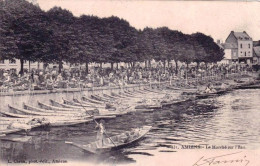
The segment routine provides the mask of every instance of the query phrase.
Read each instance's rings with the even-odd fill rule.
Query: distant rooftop
[[[256,46],[260,46],[260,40],[258,41],[253,41],[253,45]]]
[[[252,40],[252,39],[245,31],[241,32],[237,32],[231,31],[231,34],[232,32],[237,39],[238,40]]]

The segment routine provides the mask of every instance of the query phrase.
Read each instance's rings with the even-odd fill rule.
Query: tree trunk
[[[100,68],[102,68],[102,62],[100,62]]]
[[[208,63],[205,63],[206,69],[206,76],[210,75],[209,74],[208,67]]]
[[[111,63],[111,68],[113,71],[113,64],[115,63]]]
[[[29,60],[29,73],[31,70],[31,62]]]
[[[175,60],[175,68],[176,76],[178,73],[178,62],[179,61]]]
[[[164,72],[165,74],[166,66],[166,61],[165,60],[163,62]]]
[[[135,62],[133,62],[132,65],[133,69],[135,66]]]
[[[169,63],[167,64],[169,69],[170,67],[170,60],[166,61]]]
[[[59,62],[59,71],[58,71],[60,74],[63,67],[63,64],[61,59]]]
[[[200,63],[201,62],[197,62],[197,71],[199,69]]]
[[[43,65],[43,70],[45,74],[46,69],[48,65],[49,64],[45,63]]]
[[[117,63],[116,68],[118,71],[118,66],[119,66],[117,62],[116,65]]]
[[[147,68],[147,61],[143,61],[145,62],[145,68]]]
[[[20,59],[20,66],[21,64],[20,68],[21,66],[20,70],[20,74],[23,75],[24,73],[24,60],[22,59]]]
[[[86,74],[88,74],[88,69],[89,71],[88,65],[88,61],[85,62],[86,68]]]
[[[149,68],[151,68],[151,60],[148,60],[149,64]]]

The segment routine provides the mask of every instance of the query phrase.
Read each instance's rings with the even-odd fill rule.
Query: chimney
[[[219,39],[217,40],[217,44],[220,44],[221,43]]]

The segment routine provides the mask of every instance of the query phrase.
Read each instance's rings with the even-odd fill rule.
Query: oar
[[[116,145],[113,140],[109,137],[105,131],[104,130],[105,135],[110,139],[112,143],[116,146]],[[90,115],[83,105],[80,103],[80,104],[84,109],[87,113],[88,115],[92,117],[92,115]],[[99,125],[99,124],[95,119],[93,115],[93,119],[96,124]]]

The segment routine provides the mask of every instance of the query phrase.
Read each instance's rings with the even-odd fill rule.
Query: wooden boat
[[[67,108],[78,109],[82,109],[82,106],[75,106],[67,104],[62,103],[51,99],[49,100],[52,105],[56,107]],[[86,108],[88,111],[89,109],[90,108]],[[93,108],[92,108],[89,110],[93,110]]]
[[[142,94],[146,94],[151,92],[147,91],[145,90],[147,89],[142,89],[144,90],[135,90],[135,93],[136,91],[139,95]]]
[[[91,95],[91,99],[92,98],[96,100],[98,100],[104,102],[111,102],[111,99],[107,99],[103,97],[96,95]]]
[[[136,95],[132,95],[128,93],[125,92],[127,91],[123,91],[123,92],[118,93],[127,97],[134,97]]]
[[[104,107],[105,109],[105,105],[101,104],[93,103],[83,100],[77,99],[74,98],[73,100],[74,102],[79,104],[83,104],[84,107],[85,104],[89,105],[93,105],[93,107],[95,107],[99,108],[99,107],[103,108]]]
[[[169,105],[179,104],[189,100],[190,99],[175,99],[177,100],[166,101],[162,101],[161,103],[162,107],[171,106]]]
[[[16,137],[18,136],[14,137],[13,136],[11,137],[7,137],[9,136],[1,138],[0,139],[2,140],[16,142],[27,142],[31,140],[33,138],[30,136],[26,136],[20,137],[22,136]]]
[[[59,115],[70,116],[76,117],[77,116],[82,117],[84,114],[84,116],[87,115],[83,112],[71,111],[64,111],[50,110],[44,109],[37,107],[35,107],[25,103],[23,103],[24,109],[28,110],[32,110],[36,112],[41,112],[54,113]]]
[[[158,109],[162,107],[161,105],[149,105],[145,104],[142,104],[135,106],[135,109]]]
[[[31,115],[27,115],[19,114],[8,112],[0,111],[0,115],[1,114],[8,117],[22,118],[29,118],[33,116]]]
[[[136,109],[158,109],[162,107],[161,103],[152,99],[142,99],[142,100],[137,102],[135,108]]]
[[[71,105],[67,104],[60,103],[56,101],[52,100],[49,101],[55,106],[57,104],[57,107],[59,107],[58,105],[64,105],[68,108],[78,110],[87,111],[92,114],[95,113],[97,113],[102,110],[103,111],[106,109],[104,108],[100,108],[90,107],[86,107],[82,105],[78,106]]]
[[[102,111],[108,110],[106,111],[114,110],[112,111],[116,110],[116,107],[112,104],[106,103],[108,104],[103,105],[105,106],[99,104],[95,104],[95,105],[99,106],[97,107],[102,113]],[[78,99],[73,99],[75,102],[80,103],[84,103],[82,104],[87,103],[88,105],[88,102],[86,101],[82,101],[84,100],[79,101]],[[98,107],[101,107],[103,108],[100,110],[100,108],[99,109]],[[94,107],[95,109],[95,106],[93,106]],[[95,103],[91,103],[93,104]]]
[[[37,101],[39,106],[42,108],[49,110],[53,110],[64,111],[85,111],[83,108],[79,109],[67,108],[63,108],[50,105],[43,103],[39,101]]]
[[[102,101],[96,100],[90,97],[84,96],[82,96],[82,98],[85,102],[86,101],[90,102],[94,104],[99,104],[104,105],[104,102]]]
[[[223,94],[229,91],[227,90],[229,89],[222,89],[224,90],[215,91],[217,92],[205,93],[198,94],[197,93],[196,98],[201,99],[214,96]]]
[[[125,90],[124,93],[129,95],[134,96],[134,95],[131,91],[127,90]]]
[[[31,125],[26,125],[29,126],[25,128],[23,127],[7,128],[4,130],[0,130],[0,135],[3,134],[8,134],[17,132],[21,131],[30,130],[34,128],[46,125],[50,124],[49,123],[45,123],[45,122],[43,123],[38,123]],[[23,124],[25,124],[24,122]]]
[[[144,127],[133,129],[135,130],[125,132],[121,134],[107,138],[103,139],[103,142],[102,140],[96,141],[86,145],[72,142],[65,141],[65,143],[70,144],[79,148],[85,151],[86,151],[97,154],[108,152],[113,150],[117,150],[128,146],[144,137],[150,130],[152,126],[142,126]]]
[[[102,95],[111,99],[115,99],[116,100],[121,98],[119,97],[106,94],[104,94]]]
[[[241,89],[260,89],[260,84],[256,84],[252,85],[247,85],[239,87]]]
[[[101,106],[93,104],[89,103],[91,104],[87,103],[89,104],[85,103],[83,103],[81,102],[82,103],[76,102],[75,102],[74,98],[73,101],[72,101],[62,98],[64,103],[68,105],[73,105],[74,106],[81,107],[81,109],[83,105],[85,108],[89,108],[89,107],[93,109],[93,108],[104,109],[105,107],[106,106]]]
[[[68,120],[58,120],[60,121],[54,120],[50,120],[50,126],[54,127],[65,126],[70,126],[84,123],[92,121],[94,119],[87,118],[89,119],[84,119]]]
[[[4,135],[17,132],[22,131],[25,129],[16,128],[12,128],[14,129],[10,129],[0,130],[0,135],[3,135],[4,133]]]
[[[111,92],[111,95],[115,96],[121,99],[122,98],[127,98],[127,97],[122,95]]]
[[[5,122],[16,121],[25,121],[29,119],[27,118],[22,118],[8,117],[4,117],[0,116],[0,121],[2,122],[7,121]]]
[[[62,98],[64,104],[76,106],[80,106],[83,105],[85,107],[94,107],[90,105],[77,103],[73,101]]]
[[[15,112],[16,112],[20,113],[19,112],[24,114],[31,115],[46,116],[61,116],[60,114],[47,112],[43,113],[45,112],[36,112],[32,110],[28,110],[20,108],[16,108],[18,107],[8,105],[9,109]]]

